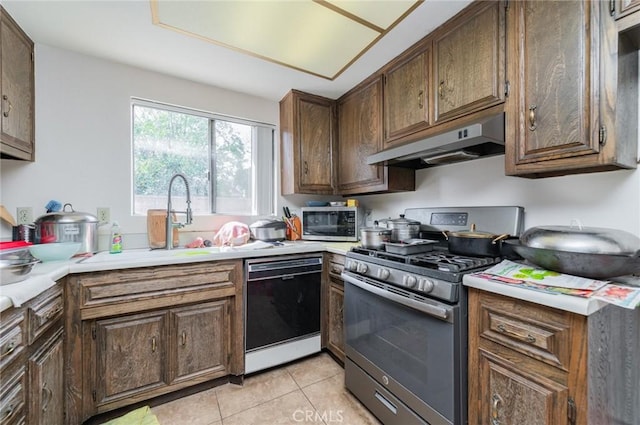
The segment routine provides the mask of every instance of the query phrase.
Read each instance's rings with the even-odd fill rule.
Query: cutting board
[[[153,249],[162,248],[166,248],[166,220],[167,210],[163,209],[149,209],[147,212],[147,227],[149,247]],[[178,228],[173,228],[173,247],[177,247],[179,244]],[[176,217],[174,212],[173,217],[174,222]]]

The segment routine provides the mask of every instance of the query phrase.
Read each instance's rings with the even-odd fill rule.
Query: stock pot
[[[378,226],[378,221],[374,222],[374,227],[369,227],[361,228],[360,232],[361,234],[361,243],[363,247],[371,249],[382,249],[385,242],[389,242],[391,238],[392,231],[384,227]]]
[[[56,212],[48,213],[39,217],[35,221],[35,244],[58,242],[80,242],[81,244],[78,254],[94,253],[98,251],[98,221],[97,217],[89,213],[79,212],[75,211],[70,203],[66,203],[61,212]]]
[[[497,257],[501,256],[502,245],[502,241],[510,236],[507,234],[498,235],[486,232],[476,231],[475,224],[472,224],[470,231],[455,231],[457,232],[444,231],[443,233],[448,242],[448,250],[454,254],[476,256],[484,256]]]
[[[400,214],[399,218],[395,219],[385,219],[380,221],[385,223],[386,227],[391,230],[391,242],[402,242],[411,239],[418,238],[420,230],[421,223],[417,221],[405,218],[405,214]]]

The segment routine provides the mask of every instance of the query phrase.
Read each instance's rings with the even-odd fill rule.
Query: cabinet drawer
[[[26,377],[25,369],[21,368],[18,373],[3,383],[0,392],[0,425],[7,425],[22,424],[26,422],[25,401]]]
[[[328,255],[329,267],[329,274],[336,277],[340,277],[341,274],[344,268],[345,260],[345,256],[337,254],[330,253]]]
[[[241,261],[228,262],[198,263],[170,266],[150,267],[92,273],[78,276],[76,283],[81,290],[80,309],[102,307],[91,314],[82,313],[83,318],[112,314],[116,305],[120,306],[119,313],[129,313],[148,309],[171,306],[177,304],[193,302],[212,297],[216,298],[235,295],[235,282],[241,281]]]
[[[17,311],[2,315],[0,320],[2,324],[0,331],[0,370],[4,371],[24,350],[26,341],[23,325],[24,323],[24,311]]]
[[[571,317],[569,313],[547,308],[542,306],[526,302],[484,293],[480,298],[480,312],[479,333],[481,337],[498,343],[523,354],[564,370],[568,371],[569,366]]]
[[[37,298],[28,308],[28,322],[29,326],[28,339],[29,344],[31,344],[62,316],[64,305],[62,294],[62,290],[59,285],[45,292],[42,296]]]

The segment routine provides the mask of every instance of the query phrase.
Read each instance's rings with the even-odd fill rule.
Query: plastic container
[[[122,235],[119,226],[117,222],[113,222],[111,230],[110,241],[110,248],[109,252],[112,254],[121,253],[122,251]]]

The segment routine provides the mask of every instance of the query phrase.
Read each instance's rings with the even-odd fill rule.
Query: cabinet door
[[[384,73],[384,96],[385,148],[390,147],[392,139],[414,132],[429,125],[429,118],[428,73],[431,48],[425,47],[418,52],[395,65]]]
[[[298,130],[299,138],[300,186],[304,193],[333,193],[332,150],[334,126],[334,106],[325,102],[319,102],[315,99],[300,97],[298,101]]]
[[[328,323],[328,339],[327,343],[328,349],[340,359],[344,361],[345,357],[344,348],[343,308],[344,294],[344,288],[343,283],[338,279],[332,277],[330,279],[328,301],[329,316]]]
[[[166,312],[161,311],[147,314],[136,315],[96,321],[95,328],[97,357],[96,374],[94,378],[94,390],[97,405],[134,395],[147,390],[165,385],[165,380],[166,338]]]
[[[229,359],[229,322],[230,302],[228,298],[205,304],[172,310],[173,332],[174,342],[173,347],[175,366],[169,368],[172,375],[172,382],[187,379],[191,380],[198,375],[207,375],[207,379],[219,376],[226,375]]]
[[[470,416],[470,422],[480,425],[493,424],[530,425],[551,425],[567,423],[568,389],[550,380],[524,373],[509,362],[503,362],[499,359],[481,350],[479,356],[480,378],[478,382],[480,388],[478,404],[480,411],[478,416]]]
[[[439,122],[501,103],[504,99],[506,66],[505,65],[505,6],[503,2],[477,2],[443,28],[435,37],[433,42],[434,56],[434,69],[435,121]]]
[[[616,19],[620,18],[627,15],[640,11],[640,0],[617,0],[618,3],[617,8]]]
[[[366,161],[368,156],[381,150],[382,142],[382,79],[378,77],[371,80],[366,84],[339,100],[338,107],[339,139],[337,174],[338,172],[338,188],[340,192],[351,189],[384,184],[384,167],[380,165],[367,165]]]
[[[32,356],[29,361],[30,390],[29,423],[35,425],[56,425],[64,423],[64,409],[63,348],[62,329],[59,329],[48,341],[44,343],[42,349]]]
[[[599,91],[595,81],[599,63],[597,52],[591,49],[598,46],[598,25],[593,16],[598,14],[598,2],[580,1],[524,1],[512,3],[515,10],[516,35],[519,42],[521,80],[519,84],[520,97],[516,100],[519,105],[516,142],[518,151],[517,164],[596,153],[600,150],[598,136],[598,108],[594,100]]]
[[[0,79],[1,93],[1,139],[2,143],[1,150],[3,157],[7,155],[20,159],[32,160],[34,137],[34,84],[33,43],[24,33],[3,8],[0,12],[0,61],[1,75]]]

